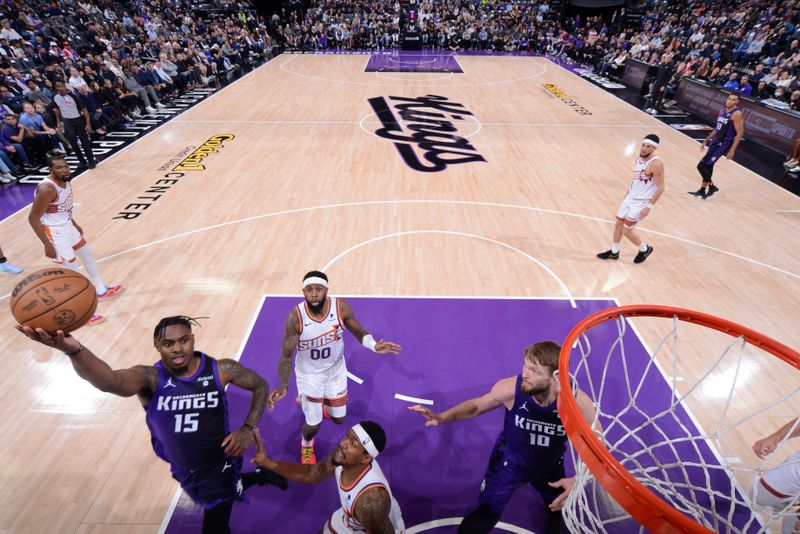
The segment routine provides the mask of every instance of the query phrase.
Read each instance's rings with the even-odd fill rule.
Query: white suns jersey
[[[336,297],[328,297],[327,313],[322,320],[318,321],[310,316],[305,300],[297,305],[296,309],[301,323],[301,330],[298,343],[295,364],[295,370],[304,373],[318,373],[326,371],[339,361],[344,355],[344,328],[340,318],[338,307],[338,301]]]
[[[52,185],[58,193],[57,199],[48,205],[45,212],[41,217],[41,222],[46,226],[57,226],[64,225],[71,222],[73,206],[73,198],[71,185],[68,181],[62,189],[53,179],[49,177],[44,178],[43,182]]]
[[[630,186],[628,195],[633,199],[638,200],[650,200],[656,192],[656,184],[652,177],[647,175],[646,171],[650,163],[651,163],[659,158],[656,156],[644,162],[640,159],[637,159],[633,171],[633,178]]]
[[[353,515],[353,511],[359,498],[366,490],[377,487],[382,487],[389,495],[391,502],[389,518],[396,533],[404,532],[405,528],[400,508],[393,496],[387,480],[376,460],[373,460],[368,468],[359,477],[353,485],[348,488],[344,487],[341,481],[343,466],[336,466],[335,473],[342,508],[345,516],[344,520],[347,527],[355,531],[367,531]]]

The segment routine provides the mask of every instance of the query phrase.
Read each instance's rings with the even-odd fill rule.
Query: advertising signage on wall
[[[739,105],[744,116],[746,138],[788,154],[792,152],[793,143],[800,133],[800,115],[763,106],[755,102],[741,98]],[[679,105],[710,122],[715,122],[720,112],[725,107],[725,101],[729,93],[691,79],[683,79],[679,85],[675,99]]]

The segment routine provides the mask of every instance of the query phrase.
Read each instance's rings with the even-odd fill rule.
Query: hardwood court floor
[[[705,203],[685,195],[700,182],[695,167],[700,154],[697,143],[541,57],[458,57],[465,73],[362,73],[367,55],[282,56],[272,61],[152,133],[75,182],[76,220],[83,226],[106,281],[126,284],[127,293],[99,307],[108,317],[104,325],[80,330],[75,336],[117,368],[156,360],[151,333],[159,317],[175,314],[212,317],[197,331],[198,348],[218,357],[235,356],[262,294],[300,294],[301,275],[312,268],[328,269],[333,294],[484,296],[549,296],[616,297],[621,304],[658,303],[698,309],[745,324],[798,349],[797,306],[800,299],[800,199],[734,163],[722,160],[714,173],[722,193]],[[98,393],[74,375],[65,356],[32,344],[13,331],[10,312],[0,316],[5,358],[0,362],[1,532],[155,532],[162,521],[177,486],[151,451],[143,412],[136,401]],[[394,96],[414,98],[440,94],[474,115],[449,119],[486,161],[448,165],[443,172],[419,173],[405,164],[391,141],[373,134],[381,125],[368,99]],[[631,264],[635,251],[625,242],[619,262],[599,262],[593,254],[609,247],[613,216],[627,189],[640,140],[651,131],[661,135],[668,190],[642,229],[656,251],[644,265]],[[751,411],[797,383],[796,372],[767,358],[755,357],[739,390],[743,400],[736,412]],[[3,246],[27,272],[49,266],[23,212],[1,222]],[[799,402],[780,406],[735,432],[731,452],[745,464],[754,463],[750,443],[798,413]],[[682,374],[688,381],[705,360],[720,352],[715,337],[698,334],[689,341],[694,350],[681,354]],[[206,168],[164,178],[183,157],[221,133],[234,135],[199,163]],[[718,390],[693,407],[702,425],[709,404],[719,402]],[[0,276],[0,294],[5,302],[16,279]],[[264,347],[264,358],[278,359],[278,347]],[[642,324],[644,339],[656,341],[657,332]]]

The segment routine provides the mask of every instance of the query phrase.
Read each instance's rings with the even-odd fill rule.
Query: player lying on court
[[[560,511],[574,483],[574,478],[566,478],[563,460],[567,436],[558,413],[556,400],[560,390],[557,367],[561,348],[555,342],[545,341],[525,347],[522,374],[499,380],[484,396],[467,400],[439,414],[418,404],[409,408],[425,417],[427,427],[464,419],[470,419],[501,406],[505,407],[505,421],[503,429],[496,440],[480,490],[479,506],[464,518],[458,530],[459,534],[478,534],[492,531],[514,491],[525,484],[530,484],[541,496],[547,506],[547,533],[567,532]],[[599,422],[595,422],[595,408],[588,396],[580,390],[576,392],[576,401],[585,420],[596,429],[600,428]]]
[[[204,508],[203,534],[224,534],[230,532],[229,523],[234,500],[240,500],[243,490],[254,484],[275,484],[285,490],[287,484],[284,478],[265,470],[241,474],[242,455],[252,442],[254,432],[265,408],[269,387],[261,376],[231,359],[215,359],[194,349],[193,319],[184,315],[163,318],[154,329],[154,344],[162,359],[153,365],[138,365],[130,368],[114,370],[73,337],[60,331],[52,335],[41,329],[17,326],[18,330],[34,341],[62,351],[68,356],[76,373],[99,390],[124,397],[136,395],[144,408],[154,450],[157,456],[170,464],[172,475],[190,497]],[[228,402],[225,387],[232,384],[252,392],[251,406],[242,426],[231,432],[229,428]]]
[[[335,423],[341,424],[345,421],[347,402],[347,370],[344,355],[344,329],[350,331],[363,346],[378,354],[397,354],[402,349],[399,345],[382,339],[377,341],[361,326],[349,304],[344,299],[328,296],[328,278],[323,272],[311,271],[303,277],[303,288],[304,300],[290,311],[285,321],[278,371],[280,384],[272,393],[269,399],[269,410],[274,408],[275,403],[286,396],[292,368],[292,361],[296,351],[295,372],[298,392],[305,419],[302,429],[301,444],[301,461],[305,464],[315,464],[314,438],[320,427],[324,416],[332,418]]]
[[[350,428],[332,453],[322,461],[313,465],[288,463],[274,460],[266,453],[259,431],[255,432],[256,456],[251,462],[300,483],[313,484],[335,476],[342,506],[333,513],[318,534],[402,534],[405,529],[400,508],[393,496],[387,480],[376,459],[386,446],[386,435],[381,426],[373,421],[362,421]]]

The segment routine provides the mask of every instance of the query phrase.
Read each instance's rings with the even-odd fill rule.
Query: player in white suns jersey
[[[93,254],[83,237],[83,230],[73,219],[73,198],[71,182],[72,178],[69,165],[62,156],[49,156],[48,163],[50,174],[37,186],[28,221],[44,247],[45,255],[54,262],[75,271],[78,271],[76,257],[80,258],[95,288],[100,301],[117,295],[123,291],[122,285],[106,286],[102,280]],[[104,316],[94,315],[87,324],[93,325],[102,321]]]
[[[405,527],[399,505],[393,496],[387,480],[375,458],[384,450],[387,441],[385,433],[379,424],[371,421],[361,421],[348,431],[335,449],[325,460],[313,465],[296,464],[277,461],[267,455],[259,431],[255,431],[256,456],[252,461],[258,465],[300,483],[313,484],[335,476],[342,508],[335,510],[321,530],[324,534],[354,534],[361,533],[390,534],[404,534]]]
[[[642,141],[639,157],[635,163],[631,185],[616,215],[616,221],[611,249],[597,254],[598,258],[605,260],[615,260],[619,259],[620,242],[623,235],[638,247],[639,251],[633,261],[638,264],[644,262],[653,251],[653,247],[643,242],[634,230],[637,223],[644,219],[651,211],[663,193],[665,188],[664,169],[662,161],[655,155],[660,139],[656,134],[649,134]]]
[[[344,299],[328,296],[328,278],[323,272],[311,271],[303,277],[303,292],[305,299],[289,312],[285,322],[281,356],[278,367],[280,385],[271,394],[269,400],[270,409],[287,394],[293,359],[296,351],[295,370],[298,392],[305,420],[302,430],[301,447],[301,459],[304,464],[315,464],[314,437],[320,428],[324,415],[339,425],[345,421],[347,398],[347,370],[344,355],[344,329],[348,330],[365,347],[379,354],[397,354],[402,347],[394,343],[382,340],[377,341],[365,331]]]
[[[781,527],[781,534],[791,534],[800,531],[800,515],[797,508],[800,497],[800,452],[794,452],[788,456],[784,462],[774,467],[766,469],[754,485],[752,499],[759,505],[771,507],[783,516]],[[782,447],[784,441],[800,436],[800,421],[795,418],[768,436],[755,442],[752,448],[755,454],[762,459],[768,459],[764,464],[771,463],[767,457],[774,454],[778,448]]]

